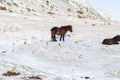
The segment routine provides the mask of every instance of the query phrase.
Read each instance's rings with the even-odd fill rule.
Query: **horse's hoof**
[[[58,40],[54,40],[52,41],[56,41]]]
[[[58,40],[51,40],[51,42],[56,42]]]

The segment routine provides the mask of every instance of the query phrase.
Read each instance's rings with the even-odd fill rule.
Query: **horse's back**
[[[114,39],[110,38],[112,39],[104,39],[102,43],[103,44],[112,45],[114,43]]]

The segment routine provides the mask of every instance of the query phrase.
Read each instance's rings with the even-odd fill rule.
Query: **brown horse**
[[[118,35],[112,38],[106,39],[103,40],[102,44],[110,45],[115,44],[119,44],[118,41],[120,41],[120,35]]]
[[[60,41],[61,41],[62,37],[64,42],[64,37],[67,31],[68,31],[72,32],[73,30],[72,31],[72,26],[70,25],[66,25],[68,26],[55,27],[54,26],[51,30],[51,38],[53,41],[57,41],[55,35],[60,35]]]

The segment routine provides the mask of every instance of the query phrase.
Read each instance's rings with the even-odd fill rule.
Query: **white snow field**
[[[89,4],[88,0],[0,0],[0,80],[56,80],[120,80],[120,44],[116,45],[101,45],[102,41],[106,38],[111,38],[117,35],[120,35],[120,22],[113,22],[111,17],[110,17],[102,11],[94,8]],[[59,36],[56,36],[58,41],[56,42],[51,42],[51,34],[50,29],[55,26],[61,27],[59,26],[72,25],[73,29],[72,33],[68,32],[65,36],[65,41],[59,41]],[[11,75],[12,76],[8,76],[2,75],[8,72],[8,71],[12,72],[21,73],[15,76]],[[30,77],[34,77],[34,79],[29,79]],[[37,77],[42,79],[35,79]]]
[[[111,22],[110,25],[106,22],[101,22],[84,19],[78,19],[73,17],[63,16],[52,16],[43,14],[37,15],[26,14],[18,13],[11,13],[4,11],[0,11],[0,79],[3,80],[25,80],[25,78],[27,78],[31,76],[37,76],[41,78],[43,79],[41,80],[120,80],[120,44],[118,45],[109,45],[111,46],[103,45],[101,44],[104,38],[110,38],[112,37],[120,34],[120,25],[117,23]],[[68,32],[65,37],[65,41],[59,41],[59,36],[57,36],[58,41],[56,42],[51,42],[51,38],[50,29],[55,26],[61,26],[63,25],[72,25],[73,27],[73,31],[72,33]],[[20,75],[16,76],[6,76],[2,75],[2,74],[7,72],[8,71],[20,72]],[[92,24],[96,24],[93,27]]]

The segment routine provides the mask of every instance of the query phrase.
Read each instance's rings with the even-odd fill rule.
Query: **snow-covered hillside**
[[[120,25],[113,23],[110,24],[106,23],[96,22],[89,20],[84,20],[86,19],[80,20],[73,17],[64,16],[60,16],[54,17],[47,15],[34,15],[30,14],[14,13],[9,13],[5,11],[0,11],[0,80],[33,80],[28,78],[31,77],[39,77],[43,80],[119,80],[120,78],[120,53],[120,45],[113,45],[109,46],[103,45],[100,43],[102,42],[104,38],[108,38],[120,34]],[[67,40],[64,42],[51,42],[50,29],[54,26],[69,25],[67,24],[71,24],[73,27],[73,33],[67,33],[65,39]],[[19,72],[20,74],[16,76],[4,76],[4,74],[8,71],[13,71],[18,73]],[[41,79],[32,79],[35,80],[41,80]],[[91,23],[95,23],[92,26]]]
[[[108,15],[103,12],[101,12],[93,8],[88,2],[88,0],[1,0],[0,5],[0,9],[6,10],[10,12],[14,12],[27,13],[38,14],[43,13],[48,14],[53,16],[57,15],[61,16],[59,15],[66,15],[73,16],[77,18],[81,18],[80,19],[82,18],[95,20],[104,21],[110,21],[111,19]]]
[[[120,80],[120,45],[112,45],[110,46],[101,44],[103,39],[112,37],[120,34],[120,22],[112,22],[110,17],[107,16],[103,11],[94,9],[88,2],[87,0],[0,0],[0,80]],[[65,42],[61,41],[51,42],[51,34],[50,29],[55,26],[61,27],[65,25],[73,25],[73,33],[68,32],[65,36]],[[59,36],[56,37],[59,39]]]

